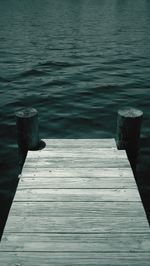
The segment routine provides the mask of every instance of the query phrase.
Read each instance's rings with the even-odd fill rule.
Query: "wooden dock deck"
[[[18,187],[8,218],[0,246],[0,266],[61,266],[59,265],[68,266],[82,265],[123,266],[128,265],[141,266],[150,266],[150,230],[138,190],[125,151],[121,150],[117,150],[114,139],[50,139],[45,141],[46,146],[43,150],[35,151],[29,151],[23,168]]]

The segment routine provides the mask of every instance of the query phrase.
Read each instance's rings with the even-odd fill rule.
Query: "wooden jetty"
[[[114,139],[47,139],[43,141],[47,144],[44,149],[35,151],[28,151],[27,157],[21,174],[17,191],[13,201],[0,246],[0,265],[5,266],[61,266],[59,265],[68,266],[82,265],[123,266],[131,265],[138,266],[150,266],[150,230],[141,200],[128,159],[124,150],[118,150]]]

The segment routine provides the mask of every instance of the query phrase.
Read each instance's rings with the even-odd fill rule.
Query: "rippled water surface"
[[[41,138],[107,138],[115,136],[116,124],[116,113],[119,108],[125,106],[133,106],[144,110],[144,120],[143,120],[140,163],[138,177],[140,183],[142,183],[143,196],[148,198],[149,174],[150,136],[149,121],[150,111],[149,107],[150,99],[150,0],[138,0],[134,1],[128,0],[41,0],[0,0],[0,129],[1,139],[0,144],[1,166],[0,193],[1,191],[2,219],[5,214],[4,206],[12,196],[16,183],[17,169],[17,153],[15,119],[14,112],[23,107],[35,107],[39,112],[40,132]]]

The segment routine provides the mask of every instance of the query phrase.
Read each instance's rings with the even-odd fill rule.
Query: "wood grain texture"
[[[69,158],[102,158],[100,159],[107,158],[111,159],[116,158],[127,158],[126,152],[123,150],[118,150],[115,148],[84,148],[86,149],[80,148],[57,148],[49,149],[49,150],[45,148],[45,149],[37,151],[28,151],[28,155],[27,160],[34,159],[57,158],[61,157],[64,158],[64,157]]]
[[[15,201],[30,201],[28,202],[35,201],[50,201],[48,202],[55,201],[60,201],[58,202],[67,201],[84,201],[88,202],[93,201],[141,201],[139,194],[137,190],[138,189],[21,189],[21,186],[20,188],[16,193],[15,197]]]
[[[79,147],[88,148],[86,147],[94,148],[92,147],[107,148],[116,148],[116,143],[114,139],[43,139],[46,145],[46,148],[50,148],[55,147],[53,148],[59,147],[59,148],[63,147],[67,147],[67,148],[71,147],[71,148],[75,147],[75,148]]]
[[[122,167],[127,168],[125,167],[130,167],[129,161],[127,159],[123,158],[124,159],[110,158],[70,158],[58,157],[60,158],[54,157],[56,158],[43,158],[42,160],[39,158],[35,158],[26,159],[24,166],[24,170],[26,168],[34,167],[33,166],[37,168],[48,168],[49,170],[52,168],[64,168],[70,166],[68,167],[75,168],[84,168],[88,167],[93,168],[97,167],[98,168],[103,168],[110,167],[117,168]]]
[[[52,188],[59,189],[64,188],[68,188],[72,189],[73,188],[90,188],[100,188],[100,189],[104,188],[104,189],[108,188],[120,189],[133,188],[137,189],[135,182],[132,179],[128,178],[123,178],[119,180],[117,178],[70,178],[44,178],[29,177],[29,178],[20,179],[20,183],[18,187],[18,189],[31,189],[40,188],[44,189]]]
[[[67,167],[63,168],[55,168],[47,169],[49,168],[44,168],[44,166],[41,166],[41,168],[36,169],[33,164],[33,166],[29,168],[28,167],[24,167],[22,172],[19,178],[32,177],[64,177],[62,178],[66,177],[73,178],[71,177],[79,178],[77,177],[82,178],[80,177],[89,178],[100,177],[105,178],[109,177],[111,178],[115,177],[116,178],[123,178],[123,177],[127,178],[131,178],[133,182],[135,182],[134,179],[133,174],[130,168],[122,168],[124,167],[116,168],[107,167],[101,168],[88,168],[90,167],[83,168],[79,167],[81,168],[69,168],[69,164]]]
[[[145,232],[149,232],[148,224],[144,216],[136,217],[130,217],[128,214],[128,219],[125,219],[125,217],[117,216],[104,216],[98,217],[93,215],[93,217],[89,216],[75,217],[68,217],[42,216],[36,215],[38,216],[14,216],[10,215],[8,219],[6,231],[4,232],[13,232],[18,233],[16,232],[27,233],[84,233],[95,233],[114,232],[112,233],[121,232],[141,232],[141,233]],[[136,223],[134,223],[135,219],[136,218]]]
[[[3,237],[0,250],[3,251],[11,251],[38,252],[42,251],[57,252],[114,252],[140,252],[150,252],[150,235],[147,233],[143,234],[131,233],[114,233],[116,234],[110,233],[94,234],[93,233],[87,234],[66,234],[60,233],[55,234],[44,233],[46,234],[41,233],[37,234],[31,233],[30,234],[26,233],[5,233],[5,236]]]
[[[149,253],[147,252],[141,253],[143,252],[136,252],[136,258],[135,253],[127,252],[106,253],[100,252],[44,252],[20,252],[9,252],[9,256],[7,252],[0,254],[0,265],[15,266],[38,266],[36,265],[43,266],[75,266],[79,265],[94,266],[132,266],[149,266]]]
[[[125,151],[117,151],[114,139],[79,139],[51,139],[46,141],[46,146],[43,150],[37,151],[29,151],[21,174],[18,187],[9,215],[0,247],[0,265],[16,266],[47,266],[51,265],[58,266],[92,265],[113,266],[148,266],[150,259],[150,236],[149,227],[138,190]]]
[[[136,218],[137,217],[145,217],[145,212],[143,207],[140,201],[138,202],[101,202],[45,202],[20,202],[14,201],[10,211],[10,216],[8,217],[15,216],[24,216],[29,217],[27,216],[46,217],[83,217],[97,217],[97,219],[103,217],[107,218],[114,217],[121,217],[125,219],[128,217]]]

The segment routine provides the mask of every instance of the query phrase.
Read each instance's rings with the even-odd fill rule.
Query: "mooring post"
[[[137,163],[138,154],[139,146],[140,134],[141,124],[143,116],[143,112],[140,110],[134,108],[128,107],[127,108],[121,109],[118,111],[117,124],[117,133],[116,140],[118,149],[126,150],[131,166],[134,172],[135,172]]]
[[[36,109],[32,108],[25,108],[15,113],[16,117],[17,132],[17,136],[19,152],[19,164],[22,169],[27,153],[28,150],[37,150],[39,147],[39,138],[38,119],[38,112]]]

